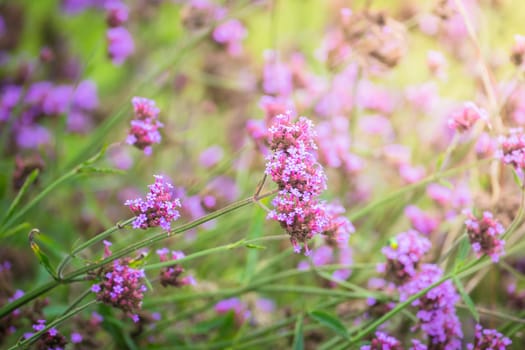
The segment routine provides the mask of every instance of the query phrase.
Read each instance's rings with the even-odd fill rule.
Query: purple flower
[[[202,166],[206,168],[210,168],[216,165],[222,158],[224,153],[222,148],[219,146],[215,145],[210,147],[205,150],[200,154],[199,161]]]
[[[146,229],[150,227],[161,227],[168,232],[171,227],[171,222],[178,219],[180,215],[176,208],[181,207],[180,199],[174,197],[173,190],[173,186],[160,175],[155,175],[155,183],[149,186],[150,191],[145,199],[140,198],[126,201],[124,204],[128,206],[133,213],[137,216],[133,223],[134,228]]]
[[[156,105],[155,101],[147,98],[141,97],[132,97],[132,103],[133,107],[136,118],[140,120],[155,119],[157,118],[159,113],[160,113],[160,109]]]
[[[114,65],[122,65],[127,58],[134,52],[134,43],[133,39],[131,35],[125,28],[121,27],[115,27],[107,30],[106,37],[108,44],[108,54]]]
[[[97,300],[122,310],[131,316],[133,312],[141,308],[144,292],[148,289],[141,283],[145,276],[143,270],[139,270],[129,267],[126,261],[115,260],[112,266],[107,267],[102,281],[98,284],[93,285],[91,290],[95,293]]]
[[[377,331],[374,338],[372,339],[370,345],[361,346],[360,350],[402,350],[403,348],[401,343],[395,338],[385,333]]]
[[[483,329],[482,325],[477,324],[476,327],[475,337],[474,344],[467,344],[467,350],[483,350],[487,349],[500,350],[505,350],[513,342],[508,338],[494,329]]]
[[[265,93],[268,94],[277,95],[285,97],[291,95],[293,87],[292,74],[288,67],[278,61],[277,54],[273,51],[267,51],[264,56],[265,60],[265,64],[263,72],[263,88]]]
[[[431,244],[429,240],[413,230],[398,234],[393,240],[392,238],[388,246],[382,248],[382,252],[387,259],[387,263],[385,267],[385,273],[397,284],[402,284],[411,278],[416,275],[416,270],[422,258],[431,248]]]
[[[129,12],[128,8],[122,1],[118,0],[107,0],[104,6],[107,12],[107,20],[108,26],[112,27],[116,27],[120,26],[125,23],[128,19],[128,12]]]
[[[234,297],[234,298],[225,299],[218,302],[215,306],[215,311],[220,314],[229,313],[227,312],[233,311],[235,315],[236,320],[238,324],[241,324],[250,318],[251,312],[247,308],[246,304],[239,299]]]
[[[247,35],[246,29],[240,21],[235,19],[231,19],[217,26],[213,32],[213,37],[216,42],[223,44],[227,46],[228,53],[232,56],[239,56],[242,52],[242,40],[244,40]]]
[[[420,232],[428,235],[432,233],[439,225],[439,221],[435,218],[426,213],[416,206],[411,204],[410,206],[406,207],[404,212],[411,222],[413,228]]]
[[[18,146],[22,148],[31,149],[35,149],[42,145],[50,143],[51,139],[51,135],[49,131],[44,127],[37,124],[22,126],[17,130],[16,141]]]
[[[73,96],[73,104],[75,108],[78,108],[86,111],[90,111],[95,109],[98,107],[99,103],[96,84],[90,80],[85,80],[80,82],[74,91]]]
[[[77,344],[82,342],[83,340],[83,338],[81,334],[76,332],[72,332],[74,333],[71,333],[71,341],[73,344]]]
[[[152,145],[155,143],[160,143],[162,137],[161,136],[158,130],[163,127],[163,124],[157,120],[159,110],[153,100],[141,97],[135,97],[132,99],[132,103],[134,110],[136,119],[131,121],[131,127],[126,142],[144,151],[145,155],[151,155],[152,151]]]
[[[516,170],[522,172],[525,167],[525,136],[520,129],[514,129],[508,137],[499,137],[500,149],[496,154],[503,162],[505,164],[513,166]]]
[[[449,117],[448,124],[449,128],[456,130],[459,132],[465,132],[472,128],[473,125],[480,119],[487,120],[487,112],[477,106],[471,102],[466,102],[464,106],[452,112],[451,116]]]
[[[416,314],[419,320],[419,326],[423,332],[427,335],[429,342],[435,348],[455,350],[461,348],[461,342],[460,340],[463,336],[460,323],[455,311],[455,304],[459,301],[459,297],[451,281],[447,280],[438,286],[430,290],[423,296],[412,303],[418,310]],[[442,276],[443,272],[437,265],[431,264],[426,264],[421,266],[420,271],[409,281],[399,287],[400,297],[400,302],[404,300],[428,287],[439,280]]]
[[[172,261],[174,262],[172,266],[165,267],[161,269],[160,274],[160,282],[163,287],[172,286],[177,287],[181,287],[187,285],[192,285],[196,284],[195,279],[191,276],[180,277],[184,272],[184,268],[179,264],[176,263],[177,260],[184,258],[185,254],[181,251],[172,251],[171,258],[169,258],[169,249],[165,248],[156,251],[160,258],[160,262]]]
[[[0,122],[6,121],[10,119],[12,110],[13,110],[20,100],[22,93],[22,88],[16,85],[9,85],[4,87],[0,98]]]
[[[505,241],[498,238],[506,231],[500,223],[494,219],[492,213],[485,211],[481,219],[479,219],[469,212],[466,213],[467,217],[465,223],[470,242],[478,258],[485,254],[491,257],[493,262],[498,262],[500,257],[504,252]]]

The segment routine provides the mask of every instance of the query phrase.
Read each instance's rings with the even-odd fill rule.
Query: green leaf
[[[464,288],[462,283],[457,276],[454,276],[453,279],[454,283],[456,286],[465,304],[469,310],[475,320],[479,323],[479,314],[476,309],[473,301],[468,294]]]
[[[327,312],[320,310],[317,310],[309,312],[309,316],[317,321],[326,327],[331,329],[339,335],[349,339],[349,335],[347,330],[343,323],[335,316]]]
[[[439,171],[441,168],[443,164],[445,158],[445,154],[440,154],[437,159],[436,164],[436,165],[435,169]]]
[[[463,237],[460,244],[459,244],[457,257],[456,257],[454,270],[456,271],[460,269],[463,265],[470,251],[470,245],[469,241],[467,237]]]
[[[29,240],[30,246],[33,252],[39,261],[40,264],[44,266],[44,267],[51,276],[55,279],[56,279],[56,277],[54,273],[54,269],[52,267],[48,257],[40,248],[38,244],[35,242],[34,237],[35,234],[39,234],[41,232],[37,229],[32,229],[29,235]]]
[[[523,187],[522,181],[519,175],[515,169],[513,167],[512,172],[514,181],[520,188],[524,188]]]
[[[254,244],[249,243],[249,244],[244,245],[248,248],[253,249],[257,249],[262,250],[266,249],[266,246],[265,246]]]
[[[38,176],[39,172],[39,169],[34,169],[26,179],[23,185],[19,191],[17,195],[11,204],[4,217],[2,220],[2,224],[4,223],[10,218],[17,206],[23,196],[27,191],[31,184],[33,184]]]
[[[294,338],[292,350],[304,350],[304,346],[303,325],[303,316],[304,315],[300,314],[297,320],[295,325]]]

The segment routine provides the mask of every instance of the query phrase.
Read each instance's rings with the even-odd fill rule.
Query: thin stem
[[[71,259],[77,254],[87,248],[103,240],[116,231],[123,228],[131,223],[134,219],[133,217],[122,222],[117,223],[116,225],[97,235],[82,244],[76,248],[61,261],[57,268],[57,275],[59,279],[63,279],[63,272],[65,268]]]
[[[180,226],[171,230],[167,233],[165,232],[161,232],[147,239],[138,242],[116,252],[115,252],[110,256],[94,264],[89,265],[79,269],[69,274],[64,278],[67,280],[98,268],[137,250],[141,248],[147,247],[157,242],[168,238],[173,235],[182,233],[198,226],[213,219],[229,213],[253,203],[254,201],[252,197],[233,203],[225,207],[186,224]],[[264,194],[258,198],[262,198],[270,196],[276,193],[276,191],[272,191]]]
[[[43,334],[52,328],[59,325],[73,316],[79,313],[97,302],[96,300],[93,300],[81,306],[76,308],[65,314],[57,318],[51,322],[42,330],[35,333],[30,337],[24,340],[20,341],[7,350],[14,350],[27,347],[37,341],[41,336]]]
[[[0,308],[0,319],[32,300],[42,295],[51,290],[60,284],[60,282],[56,280],[52,280],[47,283],[40,286],[30,292],[26,293],[21,297],[12,301],[12,302],[5,305]]]

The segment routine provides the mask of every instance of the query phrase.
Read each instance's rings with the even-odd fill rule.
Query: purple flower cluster
[[[431,244],[429,240],[421,235],[417,231],[412,230],[398,234],[395,238],[391,240],[388,246],[382,248],[382,253],[387,257],[387,264],[379,267],[383,272],[397,284],[403,284],[416,275],[418,265],[422,258],[431,248]]]
[[[40,336],[36,343],[36,349],[59,350],[63,350],[68,342],[66,338],[62,335],[54,328],[50,328]],[[32,327],[35,332],[42,331],[45,327],[46,320],[40,318]],[[35,334],[33,333],[25,333],[23,338],[29,338]]]
[[[251,312],[248,308],[246,304],[239,299],[234,297],[234,298],[225,299],[218,302],[215,306],[215,311],[219,314],[224,314],[233,311],[234,313],[237,324],[241,324],[248,320],[251,316]]]
[[[214,29],[213,33],[213,37],[216,42],[225,45],[227,48],[227,52],[232,56],[239,56],[243,50],[242,46],[242,42],[247,35],[246,29],[240,21],[236,19],[231,19],[219,25]]]
[[[439,220],[425,212],[415,205],[411,205],[406,207],[404,212],[407,217],[410,221],[413,228],[419,232],[428,235],[432,233],[439,225]]]
[[[493,217],[492,213],[485,211],[481,219],[479,219],[469,212],[466,213],[467,217],[465,224],[467,229],[467,233],[473,249],[477,256],[480,257],[484,254],[490,256],[493,262],[498,262],[500,257],[504,252],[505,241],[499,238],[505,231],[502,225],[495,219]]]
[[[448,121],[448,126],[452,129],[456,130],[459,132],[465,132],[471,129],[474,124],[479,120],[487,120],[487,112],[477,106],[471,102],[466,102],[463,107],[453,111]]]
[[[122,25],[128,20],[128,7],[120,0],[109,0],[105,2],[105,6],[107,17],[107,23],[109,27],[106,33],[106,38],[108,45],[108,54],[114,65],[122,65],[130,55],[132,55],[135,49],[133,38],[127,29]]]
[[[279,187],[279,192],[272,202],[275,209],[269,213],[268,218],[279,221],[281,225],[288,233],[295,251],[300,253],[302,243],[306,254],[310,253],[306,243],[315,235],[324,231],[327,221],[323,205],[318,199],[319,194],[326,189],[326,178],[322,168],[317,162],[313,152],[316,148],[314,141],[315,135],[312,122],[303,116],[295,123],[291,121],[291,116],[287,114],[275,117],[274,123],[269,130],[269,137],[270,147],[273,152],[267,157],[266,172]]]
[[[150,190],[145,199],[140,198],[132,200],[127,200],[125,203],[136,216],[132,226],[136,229],[140,228],[145,229],[159,226],[168,232],[171,227],[171,222],[179,218],[180,215],[176,208],[181,207],[180,199],[174,197],[173,187],[163,176],[155,175],[155,183],[148,186]]]
[[[505,350],[512,342],[509,338],[505,337],[495,329],[484,329],[481,325],[477,324],[476,326],[475,339],[473,344],[467,344],[467,350]]]
[[[505,164],[513,166],[518,172],[522,172],[525,167],[525,134],[522,133],[520,129],[514,129],[508,137],[500,136],[499,140],[500,148],[496,154]]]
[[[403,348],[402,344],[395,338],[385,333],[381,332],[376,332],[375,337],[371,341],[370,345],[365,345],[360,348],[362,350],[402,350]]]
[[[453,350],[462,348],[460,340],[463,336],[460,323],[455,311],[455,304],[459,301],[459,297],[451,281],[447,280],[438,286],[430,290],[423,296],[412,303],[418,310],[416,315],[420,321],[420,327],[425,332],[432,347],[447,350]],[[442,270],[437,266],[433,264],[424,264],[413,278],[399,287],[400,299],[402,301],[423,290],[439,280],[442,276]]]
[[[133,145],[139,149],[143,150],[146,155],[151,155],[152,151],[152,144],[161,142],[161,136],[158,130],[163,127],[162,123],[158,121],[158,115],[160,111],[156,106],[155,102],[146,98],[140,97],[133,97],[132,102],[136,119],[131,121],[131,127],[126,142],[131,145]]]
[[[141,283],[145,276],[144,271],[135,269],[129,267],[126,261],[115,260],[112,266],[108,267],[104,273],[103,281],[91,287],[91,291],[95,293],[97,300],[122,310],[126,313],[130,315],[134,322],[138,322],[138,315],[132,313],[141,308],[142,302],[144,295],[143,293],[147,290],[146,286]]]
[[[177,287],[181,287],[187,285],[195,285],[196,283],[195,279],[191,276],[186,276],[181,278],[182,273],[184,273],[184,268],[180,265],[175,263],[179,259],[184,258],[184,253],[180,251],[171,251],[171,260],[169,257],[170,250],[166,248],[155,251],[159,256],[161,262],[171,261],[175,262],[173,266],[163,268],[160,272],[160,282],[163,287],[172,286]]]
[[[17,85],[8,85],[3,88],[0,94],[0,123],[7,122],[13,122],[13,138],[19,148],[34,149],[51,142],[51,134],[40,122],[46,118],[55,118],[67,113],[67,125],[69,130],[73,132],[84,133],[89,131],[92,125],[90,113],[99,105],[96,86],[92,81],[86,80],[81,82],[76,86],[64,84],[56,85],[48,81],[35,82],[26,89]]]

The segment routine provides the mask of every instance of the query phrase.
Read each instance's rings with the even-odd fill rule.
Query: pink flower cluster
[[[251,312],[248,308],[246,304],[239,299],[234,297],[234,298],[225,299],[218,302],[215,306],[215,311],[219,314],[223,314],[234,311],[234,313],[237,324],[241,324],[248,320],[251,316]]]
[[[134,312],[141,309],[144,292],[148,289],[141,283],[145,276],[144,271],[129,267],[126,261],[115,260],[112,266],[109,266],[105,272],[101,283],[95,284],[91,287],[91,291],[95,293],[97,300],[122,310],[126,313],[130,315],[134,322],[138,322],[139,318],[137,314],[131,314]]]
[[[362,350],[402,350],[403,348],[402,344],[395,338],[385,333],[377,331],[374,338],[372,339],[370,345],[365,345],[360,348]]]
[[[158,175],[154,175],[155,179],[155,183],[148,186],[150,190],[145,199],[140,198],[132,200],[127,200],[124,204],[129,207],[136,217],[133,223],[133,228],[138,229],[138,228],[145,229],[159,226],[168,232],[171,228],[171,221],[178,219],[180,215],[176,208],[181,207],[180,199],[174,197],[172,184],[165,180],[163,176]]]
[[[456,130],[459,132],[465,132],[471,129],[474,124],[479,120],[487,120],[487,112],[477,106],[471,102],[466,102],[463,107],[453,111],[448,121],[448,126],[452,129]]]
[[[432,346],[431,348],[450,350],[461,349],[461,342],[460,340],[463,336],[460,323],[455,311],[455,304],[459,301],[459,297],[451,281],[447,280],[438,286],[432,289],[423,296],[412,303],[418,310],[416,315],[420,321],[420,327],[425,332],[428,337],[428,341]],[[436,265],[432,264],[424,264],[416,275],[406,283],[399,287],[400,299],[402,301],[423,290],[439,280],[443,274],[442,270]]]
[[[304,245],[305,254],[309,254],[307,243],[315,234],[323,233],[327,220],[323,206],[318,199],[319,194],[326,189],[326,178],[322,168],[317,162],[313,152],[316,148],[314,141],[315,135],[312,122],[303,116],[296,122],[292,122],[290,114],[275,116],[274,123],[269,130],[269,137],[270,147],[273,152],[267,157],[266,172],[279,187],[279,192],[272,202],[275,209],[269,213],[268,218],[279,221],[281,225],[288,233],[295,251],[300,253],[301,249],[300,243]]]
[[[163,287],[172,286],[177,287],[181,287],[187,285],[195,285],[196,283],[195,279],[191,276],[186,276],[181,278],[182,273],[184,273],[184,268],[180,265],[175,262],[179,259],[186,257],[182,251],[171,251],[171,260],[169,256],[170,251],[167,248],[163,248],[156,251],[159,256],[161,262],[172,261],[174,262],[173,266],[163,268],[160,272],[160,282]]]
[[[496,154],[505,164],[513,166],[518,172],[522,172],[525,167],[525,135],[519,129],[515,129],[508,137],[501,136],[499,139],[500,146],[500,150]]]
[[[135,48],[133,38],[127,29],[123,25],[127,20],[129,11],[126,5],[120,0],[109,0],[105,2],[105,7],[107,15],[107,23],[109,27],[106,34],[106,38],[108,45],[108,54],[114,65],[122,65],[130,55],[134,53]]]
[[[217,26],[213,32],[213,37],[216,42],[225,45],[229,54],[232,56],[239,56],[243,50],[242,45],[242,41],[246,38],[247,34],[246,28],[244,26],[239,20],[235,19],[231,19]]]
[[[406,232],[398,234],[390,243],[388,246],[382,248],[382,253],[387,257],[387,262],[385,266],[379,266],[382,271],[397,284],[401,284],[406,282],[411,278],[415,276],[418,265],[423,256],[430,250],[431,244],[429,240],[421,235],[417,231],[411,230]]]
[[[152,151],[152,144],[161,142],[161,136],[158,130],[163,127],[162,123],[158,121],[158,115],[160,111],[156,106],[155,102],[146,98],[140,97],[133,97],[132,102],[136,119],[131,121],[131,127],[126,142],[144,151],[145,155],[151,155]]]
[[[500,333],[494,329],[483,329],[482,325],[477,324],[476,326],[475,339],[474,344],[467,344],[467,350],[483,350],[488,349],[501,350],[505,350],[512,342],[509,338],[505,337]]]
[[[492,261],[498,262],[500,257],[504,252],[505,241],[499,238],[505,231],[504,227],[495,219],[493,217],[492,213],[485,211],[481,219],[479,219],[469,212],[466,213],[467,217],[465,224],[467,229],[467,233],[473,249],[477,256],[481,257],[484,253],[491,257]]]
[[[36,349],[47,349],[60,350],[65,349],[66,344],[68,343],[66,338],[61,334],[60,334],[56,328],[50,328],[40,336],[36,344]],[[45,329],[46,320],[40,318],[32,327],[35,332],[39,332]],[[25,333],[23,338],[27,339],[33,336],[35,333]]]

